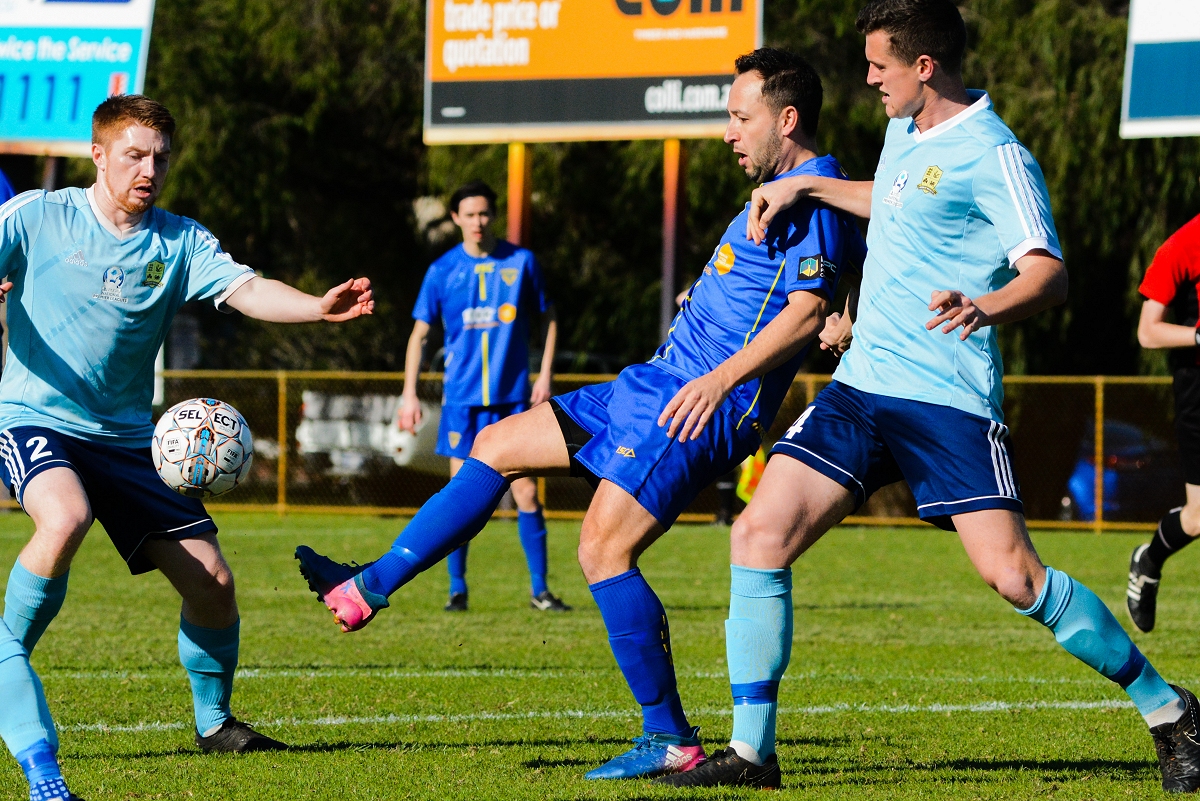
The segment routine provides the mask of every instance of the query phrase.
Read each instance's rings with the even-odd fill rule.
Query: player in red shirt
[[[1132,554],[1127,592],[1127,606],[1134,624],[1143,632],[1151,632],[1155,623],[1156,601],[1163,564],[1167,558],[1193,541],[1200,533],[1200,219],[1199,215],[1183,226],[1159,248],[1139,288],[1144,300],[1138,327],[1138,341],[1144,349],[1169,349],[1175,399],[1175,425],[1186,485],[1186,505],[1169,511],[1162,519],[1150,542],[1137,547]],[[1168,308],[1173,311],[1174,323],[1167,321]]]

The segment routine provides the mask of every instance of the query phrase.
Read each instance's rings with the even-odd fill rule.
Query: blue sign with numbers
[[[90,116],[97,105],[110,95],[139,92],[143,84],[154,0],[0,0],[0,151],[42,153],[57,155],[83,155],[90,149]]]
[[[1126,138],[1182,136],[1200,135],[1200,99],[1192,85],[1197,66],[1200,62],[1200,4],[1192,0],[1135,0],[1131,3],[1122,112],[1121,135]]]

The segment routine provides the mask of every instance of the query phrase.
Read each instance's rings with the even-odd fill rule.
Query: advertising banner
[[[0,152],[82,156],[90,153],[90,119],[94,108],[108,96],[142,91],[155,0],[0,0]]]
[[[1200,135],[1200,95],[1193,89],[1192,82],[1200,66],[1200,3],[1195,0],[1132,0],[1130,7],[1129,34],[1126,59],[1122,111],[1121,136],[1125,138],[1160,137]]]
[[[428,0],[424,131],[426,143],[589,140],[720,136],[725,127],[727,94],[733,78],[733,59],[756,48],[761,40],[761,0]]]

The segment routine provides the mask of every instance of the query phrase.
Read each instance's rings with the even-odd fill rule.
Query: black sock
[[[1192,542],[1194,538],[1185,533],[1181,524],[1181,510],[1177,509],[1170,512],[1162,518],[1145,554],[1144,559],[1160,570],[1167,558]]]

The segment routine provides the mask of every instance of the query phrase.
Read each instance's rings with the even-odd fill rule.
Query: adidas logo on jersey
[[[82,250],[78,250],[65,259],[65,263],[83,267],[87,267],[88,263],[85,258]]]

